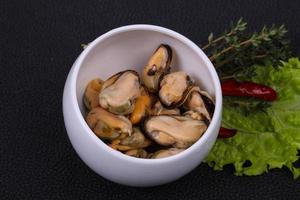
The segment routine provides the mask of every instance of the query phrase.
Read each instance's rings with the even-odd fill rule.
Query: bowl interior
[[[95,45],[90,49],[86,49],[89,51],[83,61],[79,71],[76,83],[76,94],[79,106],[82,114],[85,112],[82,99],[85,88],[88,82],[93,79],[98,78],[104,80],[116,73],[120,71],[130,69],[135,70],[140,74],[147,61],[157,47],[162,43],[170,45],[173,51],[173,59],[171,65],[174,71],[181,70],[187,72],[196,82],[202,89],[207,91],[212,97],[216,97],[212,76],[204,59],[197,54],[196,50],[184,41],[180,39],[175,35],[154,30],[127,30],[106,35],[100,40],[96,41]]]

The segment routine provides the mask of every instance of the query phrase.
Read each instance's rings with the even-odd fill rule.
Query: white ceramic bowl
[[[63,110],[65,125],[69,138],[74,148],[80,157],[90,168],[103,177],[117,183],[133,186],[152,186],[166,183],[178,179],[192,170],[204,159],[212,147],[216,139],[220,125],[222,98],[219,80],[215,70],[213,66],[207,57],[198,46],[185,37],[171,30],[161,27],[150,25],[128,25],[112,30],[99,37],[91,43],[87,47],[76,60],[71,69],[65,84],[63,99]],[[215,98],[216,102],[214,114],[212,121],[204,135],[194,144],[189,148],[181,153],[170,157],[159,159],[141,159],[127,156],[110,148],[97,137],[87,125],[83,116],[84,110],[82,99],[85,87],[90,80],[99,77],[104,80],[117,72],[128,69],[132,69],[141,73],[143,67],[152,53],[160,43],[168,44],[172,47],[174,56],[172,64],[174,70],[182,70],[186,72],[199,84],[201,88],[207,91]]]

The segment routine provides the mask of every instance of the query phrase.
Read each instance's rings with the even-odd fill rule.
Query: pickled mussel
[[[101,79],[95,79],[91,81],[90,81],[87,86],[85,90],[83,100],[84,104],[88,110],[92,110],[91,109],[96,107],[99,106],[99,95],[103,82]]]
[[[134,109],[136,99],[140,96],[140,85],[138,73],[132,70],[127,70],[118,73],[111,77],[103,83],[102,88],[99,95],[99,103],[101,107],[115,114],[123,115],[130,114]]]
[[[161,102],[165,107],[169,108],[173,108],[181,106],[184,102],[189,93],[189,92],[194,84],[194,83],[191,79],[186,73],[182,71],[177,71],[179,72],[174,72],[167,75],[161,80],[160,85],[159,94],[159,98]]]
[[[171,146],[179,148],[186,148],[190,146],[198,140],[207,129],[207,125],[203,121],[191,119],[192,118],[181,116],[174,116],[163,115],[159,116],[155,116],[151,117],[145,122],[144,129],[147,134],[151,138],[156,142],[161,145],[166,146]]]
[[[171,47],[165,44],[161,44],[154,53],[149,60],[147,64],[144,68],[142,74],[142,79],[144,84],[148,89],[151,93],[157,92],[159,85],[160,80],[161,80],[164,75],[169,73],[170,71],[170,66],[172,58],[172,52]]]
[[[131,135],[132,131],[132,125],[130,121],[125,117],[120,115],[116,115],[107,111],[104,109],[100,107],[96,107],[91,110],[88,114],[86,118],[87,123],[89,126],[97,136],[103,139],[107,139],[110,140],[114,139],[118,137],[122,134],[127,135]]]

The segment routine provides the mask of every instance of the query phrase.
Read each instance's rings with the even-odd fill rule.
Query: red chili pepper
[[[221,127],[219,131],[218,139],[219,138],[226,138],[233,137],[237,132],[237,130],[233,129],[229,129],[222,127]]]
[[[222,91],[223,95],[228,96],[238,96],[255,97],[264,100],[269,101],[273,101],[275,100],[277,96],[276,91],[269,87],[264,85],[246,81],[240,83],[232,79],[229,80],[223,81],[221,85],[222,87]]]

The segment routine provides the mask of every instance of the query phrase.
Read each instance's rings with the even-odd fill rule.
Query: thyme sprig
[[[208,43],[202,47],[216,68],[221,80],[224,80],[228,78],[237,78],[241,76],[246,77],[250,77],[254,75],[251,67],[255,64],[262,64],[266,62],[270,62],[275,66],[279,65],[281,60],[287,60],[291,55],[291,51],[289,45],[289,41],[285,38],[287,31],[284,25],[278,26],[273,25],[269,27],[264,26],[260,32],[247,33],[247,23],[242,18],[236,22],[238,23],[231,23],[229,30],[224,32],[221,36],[215,38],[212,32],[208,37]]]

